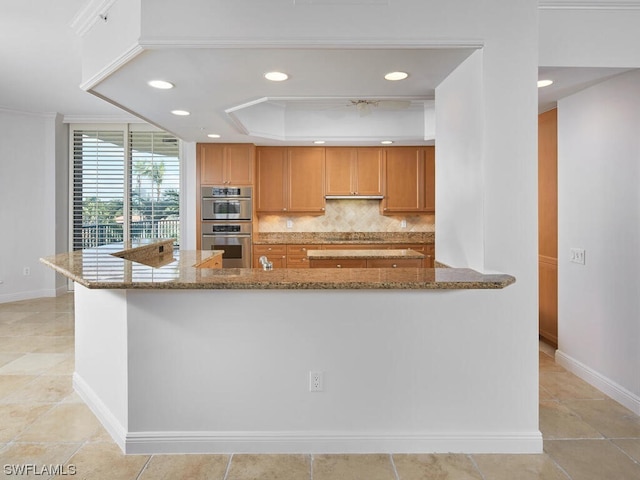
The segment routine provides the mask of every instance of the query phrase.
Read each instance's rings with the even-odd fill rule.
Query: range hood
[[[325,195],[325,199],[330,200],[360,200],[365,199],[380,200],[384,198],[383,195],[359,195]]]

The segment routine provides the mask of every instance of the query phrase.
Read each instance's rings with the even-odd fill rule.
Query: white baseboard
[[[88,384],[79,376],[77,372],[73,373],[73,386],[76,392],[95,415],[122,451],[126,452],[125,440],[126,436],[126,431],[123,425],[115,418],[111,412]]]
[[[310,432],[132,432],[127,434],[126,453],[137,454],[229,453],[277,453],[300,454],[315,453],[319,454],[408,453],[542,453],[542,437],[540,432],[503,434],[395,434]]]
[[[640,397],[603,375],[563,352],[557,349],[555,359],[558,364],[579,377],[605,394],[635,413],[636,415],[640,415]]]

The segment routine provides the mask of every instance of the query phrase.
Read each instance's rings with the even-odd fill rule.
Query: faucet
[[[260,256],[259,261],[265,271],[269,271],[273,269],[273,264],[271,261],[270,262],[266,256]]]

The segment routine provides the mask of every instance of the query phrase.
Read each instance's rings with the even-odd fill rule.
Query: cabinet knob
[[[326,209],[323,207],[320,209],[323,211]]]
[[[287,211],[287,208],[283,208],[283,211]]]
[[[306,247],[305,249],[304,247],[300,250],[305,251],[306,251]]]
[[[392,267],[393,268],[397,268],[397,264],[393,264]]]
[[[342,267],[339,263],[338,265],[337,263],[336,268],[342,268]]]

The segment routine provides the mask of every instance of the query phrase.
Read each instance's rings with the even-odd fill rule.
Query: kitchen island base
[[[125,453],[395,453],[442,452],[487,453],[542,453],[542,438],[537,425],[537,357],[501,341],[497,332],[509,330],[509,320],[495,318],[484,308],[488,296],[505,296],[506,290],[235,290],[89,289],[76,284],[76,357],[75,388]],[[323,371],[323,392],[309,392],[309,371]],[[469,305],[478,304],[477,315],[469,319]]]

